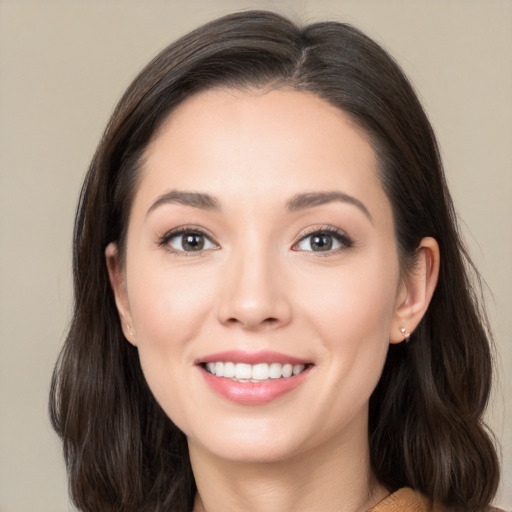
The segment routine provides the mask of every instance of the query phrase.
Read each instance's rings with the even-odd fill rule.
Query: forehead
[[[372,202],[385,200],[378,176],[376,156],[364,132],[344,112],[311,93],[292,90],[246,91],[227,89],[213,89],[191,96],[172,112],[154,136],[145,153],[139,191],[147,202],[167,189],[200,190],[221,198],[230,193],[233,197],[277,199],[302,192],[334,189],[366,198]]]

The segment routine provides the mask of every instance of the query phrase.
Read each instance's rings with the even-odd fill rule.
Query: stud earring
[[[400,332],[401,332],[404,339],[407,344],[411,335],[411,333],[406,332],[406,330],[403,326],[401,329],[400,327]]]
[[[131,337],[133,337],[135,333],[134,332],[129,324],[126,324],[127,328],[128,331]]]

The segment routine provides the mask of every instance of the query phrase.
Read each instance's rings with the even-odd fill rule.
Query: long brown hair
[[[435,237],[441,249],[440,279],[428,311],[408,344],[391,345],[380,382],[371,397],[369,435],[372,468],[377,480],[391,491],[408,485],[453,510],[483,511],[496,493],[499,475],[496,453],[482,420],[490,389],[492,370],[488,331],[478,292],[470,278],[473,268],[459,236],[453,207],[446,185],[435,137],[422,107],[400,68],[380,46],[352,26],[328,21],[300,27],[285,18],[269,12],[252,11],[233,14],[204,25],[167,47],[134,80],[114,111],[87,174],[78,205],[74,235],[74,313],[72,323],[53,376],[50,403],[52,423],[63,440],[72,499],[85,512],[190,511],[196,489],[188,457],[186,439],[156,403],[143,377],[136,349],[124,339],[107,274],[104,253],[106,245],[115,240],[123,253],[128,218],[140,167],[140,158],[155,131],[178,104],[198,91],[217,86],[239,87],[291,87],[300,91],[310,91],[347,113],[367,134],[378,157],[381,182],[393,208],[397,244],[403,269],[413,266],[415,250],[423,236]]]

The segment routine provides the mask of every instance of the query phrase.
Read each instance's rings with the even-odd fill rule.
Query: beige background
[[[50,374],[69,321],[71,302],[70,266],[72,221],[80,184],[102,130],[117,99],[141,66],[167,43],[202,22],[239,8],[272,8],[303,20],[334,19],[351,22],[385,45],[394,54],[414,82],[438,134],[449,181],[471,252],[490,288],[488,306],[498,346],[500,379],[488,417],[502,444],[504,464],[503,485],[497,503],[512,510],[512,391],[509,379],[512,366],[512,2],[496,0],[384,0],[240,1],[231,0],[192,1],[72,1],[13,0],[0,2],[0,480],[0,512],[56,512],[69,510],[60,444],[49,425],[46,408]]]

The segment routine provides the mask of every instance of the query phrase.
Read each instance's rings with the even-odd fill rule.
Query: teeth
[[[255,380],[265,380],[269,378],[269,365],[267,364],[257,364],[252,367],[252,373],[251,378]]]
[[[281,378],[282,374],[282,365],[278,363],[271,363],[269,367],[269,377],[273,379]]]
[[[290,377],[293,373],[293,365],[289,364],[285,364],[282,368],[282,375],[285,379],[286,378]]]
[[[292,373],[294,376],[300,374],[304,369],[305,368],[304,365],[294,365],[292,371]]]
[[[235,367],[235,378],[240,379],[251,379],[252,377],[252,369],[251,365],[242,363],[237,363]],[[221,375],[219,374],[215,374],[219,376]]]
[[[224,362],[224,374],[223,376],[227,378],[231,378],[235,377],[236,373],[236,367],[234,363],[230,362],[226,362],[225,364]]]
[[[246,381],[261,381],[271,379],[288,378],[302,373],[305,369],[305,365],[301,364],[295,365],[288,363],[284,364],[276,363],[266,364],[268,363],[261,363],[253,365],[243,363],[223,362],[210,362],[205,365],[206,370],[213,375],[220,377],[231,378],[235,380]]]

